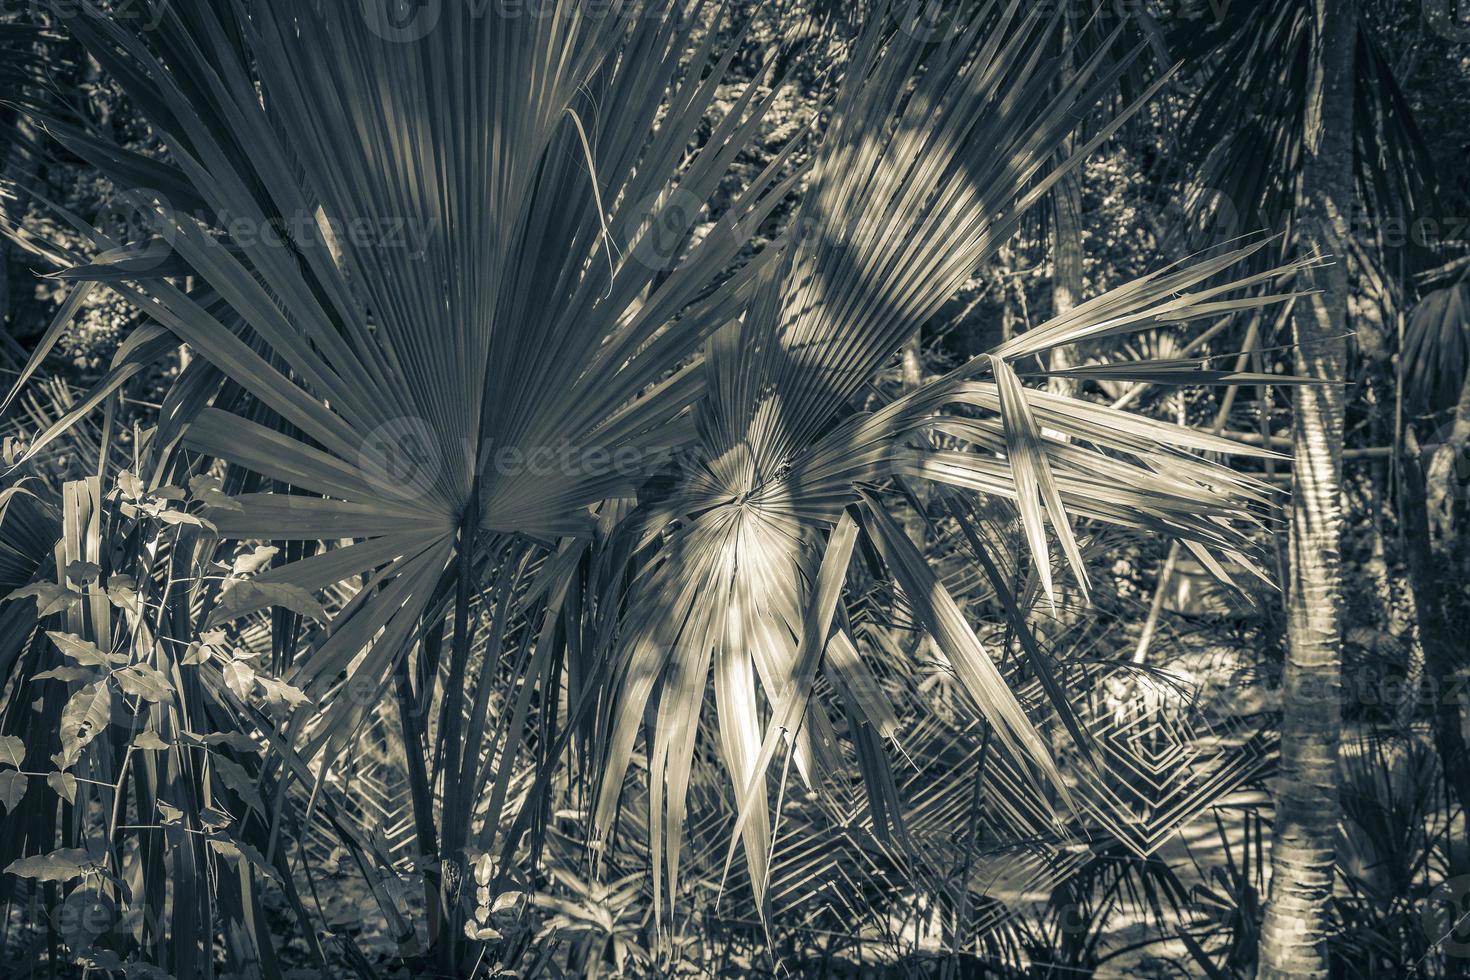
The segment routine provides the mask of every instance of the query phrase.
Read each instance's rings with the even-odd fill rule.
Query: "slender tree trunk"
[[[1081,238],[1081,212],[1082,180],[1080,169],[1074,169],[1062,177],[1053,188],[1052,294],[1053,316],[1067,313],[1079,303],[1083,287],[1083,256]],[[1048,367],[1053,370],[1061,370],[1075,365],[1077,358],[1073,347],[1061,347],[1050,351]],[[1050,378],[1048,384],[1052,391],[1068,395],[1075,394],[1079,384],[1073,378]],[[1061,163],[1072,154],[1076,140],[1069,135],[1057,155],[1057,162]],[[1069,83],[1074,73],[1070,60],[1064,59],[1060,71],[1062,83]],[[1071,33],[1064,21],[1061,40],[1064,45],[1071,41]]]
[[[1336,383],[1294,388],[1293,483],[1289,538],[1288,651],[1282,688],[1281,761],[1277,790],[1270,893],[1261,935],[1259,977],[1303,979],[1329,976],[1326,946],[1339,808],[1336,768],[1341,725],[1340,544],[1344,387]],[[1313,0],[1316,48],[1312,60],[1302,194],[1298,215],[1304,238],[1315,238],[1335,253],[1335,263],[1317,272],[1318,293],[1298,301],[1293,318],[1297,373],[1338,382],[1345,378],[1348,283],[1345,255],[1353,196],[1353,79],[1356,15],[1354,0]]]
[[[1065,314],[1078,304],[1083,287],[1083,259],[1081,239],[1081,177],[1074,169],[1057,182],[1054,192],[1053,250],[1053,274],[1052,287],[1053,315]],[[1049,369],[1058,371],[1075,365],[1076,359],[1074,349],[1063,346],[1050,351]],[[1064,394],[1074,394],[1078,386],[1074,378],[1050,378],[1049,383],[1050,390]]]
[[[1062,176],[1052,191],[1053,214],[1052,229],[1052,316],[1059,316],[1069,312],[1080,303],[1083,290],[1083,253],[1081,237],[1082,176],[1079,169],[1074,168]],[[1075,624],[1081,613],[1081,592],[1065,574],[1056,582],[1055,635],[1060,637]],[[1050,370],[1059,371],[1077,366],[1080,360],[1077,348],[1062,345],[1049,351],[1047,365]],[[1076,378],[1052,377],[1047,380],[1049,391],[1068,396],[1075,396],[1081,386]],[[1059,165],[1072,155],[1076,141],[1069,135],[1058,152],[1056,161]],[[1070,84],[1074,71],[1069,57],[1064,57],[1060,69],[1060,79],[1063,85]],[[1061,41],[1064,46],[1073,41],[1070,25],[1064,17]],[[1042,431],[1065,440],[1064,434]]]
[[[921,331],[916,331],[905,344],[901,351],[901,377],[902,391],[905,395],[923,386],[925,376],[921,340]],[[922,551],[927,547],[927,523],[920,514],[906,512],[904,523],[907,536]],[[911,488],[922,504],[927,502],[923,493],[923,488],[917,482]]]

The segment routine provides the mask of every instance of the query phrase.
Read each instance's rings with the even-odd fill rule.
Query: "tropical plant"
[[[723,878],[740,846],[756,908],[768,912],[771,842],[787,781],[768,772],[782,752],[814,792],[856,752],[875,826],[887,826],[893,710],[873,664],[882,654],[855,636],[855,557],[930,639],[991,751],[1040,799],[1018,823],[1049,835],[1073,807],[1078,775],[1105,767],[1048,652],[1034,642],[1005,577],[991,574],[1025,669],[1008,675],[895,517],[893,490],[926,483],[966,500],[1012,506],[1026,545],[1011,555],[981,534],[970,539],[982,566],[1022,568],[1051,596],[1055,547],[1074,590],[1088,593],[1077,519],[1176,538],[1217,575],[1250,560],[1266,485],[1194,453],[1271,453],[1021,383],[1034,359],[1057,348],[1291,301],[1271,288],[1316,259],[1227,279],[1263,242],[1173,265],[1092,299],[889,402],[869,398],[867,383],[1066,172],[1108,138],[1149,93],[1054,164],[1078,119],[1127,68],[1102,48],[1057,82],[1056,20],[992,1],[933,27],[919,2],[878,10],[855,39],[823,114],[717,213],[709,203],[778,93],[759,79],[718,114],[713,99],[736,48],[718,11],[703,2],[556,2],[532,9],[429,4],[405,21],[370,5],[362,17],[279,0],[213,6],[152,4],[135,20],[59,3],[53,14],[127,93],[166,148],[157,158],[118,145],[77,120],[31,110],[58,143],[111,178],[120,193],[104,223],[59,212],[93,241],[89,255],[52,245],[73,294],[34,354],[39,365],[88,289],[111,288],[139,312],[110,372],[29,446],[23,467],[151,364],[185,346],[190,354],[125,479],[92,485],[94,514],[116,505],[188,514],[190,548],[158,584],[209,579],[221,540],[262,564],[226,584],[168,591],[169,640],[257,647],[260,657],[230,656],[211,690],[268,751],[252,776],[263,796],[230,814],[263,836],[262,860],[237,864],[245,877],[274,867],[282,836],[312,823],[342,761],[387,718],[404,753],[415,866],[422,875],[429,955],[450,976],[475,969],[491,937],[476,911],[503,892],[524,847],[538,854],[553,826],[579,826],[598,875],[614,871],[620,813],[647,801],[646,867],[656,932],[677,908],[695,760],[712,745],[728,778]],[[1175,359],[1067,369],[1067,378],[1231,385],[1268,379]],[[36,574],[39,597],[132,574],[114,553],[96,553],[97,576],[69,586],[65,566]],[[801,202],[775,243],[752,251],[752,232],[795,190]],[[105,653],[139,622],[93,617],[88,641]],[[143,954],[171,964],[207,948],[197,927],[188,953],[166,953],[161,931]],[[395,863],[382,847],[353,848],[365,869]],[[203,720],[179,716],[177,737],[204,737]],[[180,830],[204,835],[202,810],[185,809]],[[488,853],[496,870],[481,882],[472,863]],[[38,723],[18,701],[11,725]],[[819,677],[836,697],[812,700]]]
[[[1347,381],[1350,360],[1344,338],[1353,266],[1367,274],[1418,252],[1367,233],[1361,215],[1407,219],[1422,206],[1431,183],[1427,155],[1365,10],[1354,0],[1295,0],[1261,11],[1226,7],[1181,29],[1181,50],[1205,65],[1184,133],[1195,168],[1190,181],[1192,231],[1227,236],[1260,228],[1291,229],[1293,237],[1332,250],[1341,260],[1318,275],[1321,295],[1298,302],[1290,321],[1297,373]],[[1288,653],[1283,679],[1283,767],[1273,859],[1273,895],[1262,934],[1264,976],[1327,976],[1327,937],[1337,805],[1334,793],[1341,665],[1340,581],[1342,442],[1346,398],[1338,388],[1297,388],[1292,407],[1293,488],[1288,573]],[[1250,350],[1258,339],[1254,326],[1244,346]]]
[[[1272,889],[1262,928],[1260,976],[1273,978],[1329,976],[1325,939],[1330,926],[1325,905],[1331,894],[1338,813],[1336,760],[1341,728],[1341,705],[1337,695],[1341,681],[1341,485],[1345,394],[1341,386],[1298,389],[1293,400],[1293,473],[1289,555],[1288,655],[1283,676],[1282,756],[1272,854]],[[1301,216],[1309,228],[1332,228],[1334,240],[1347,242],[1354,197],[1353,145],[1354,59],[1358,39],[1354,0],[1321,0],[1313,6],[1313,55],[1310,69],[1307,158],[1304,164]],[[1334,382],[1346,378],[1345,327],[1349,288],[1345,263],[1324,272],[1319,296],[1299,301],[1291,319],[1298,372]]]

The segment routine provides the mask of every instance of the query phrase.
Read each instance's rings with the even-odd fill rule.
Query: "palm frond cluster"
[[[103,970],[145,961],[184,978],[212,957],[218,920],[231,964],[279,966],[263,918],[267,904],[299,921],[309,957],[367,968],[353,939],[319,940],[312,867],[355,868],[400,955],[465,976],[482,962],[540,956],[528,909],[568,944],[573,965],[659,961],[694,913],[831,930],[865,918],[880,932],[921,904],[953,943],[969,943],[1109,847],[1150,854],[1166,834],[1260,769],[1262,746],[1250,737],[1202,740],[1191,699],[1141,675],[1126,700],[1108,695],[1110,675],[1036,632],[1039,608],[1088,594],[1087,537],[1105,525],[1174,539],[1219,577],[1253,571],[1272,487],[1220,461],[1271,451],[1027,385],[1051,350],[1289,302],[1315,256],[1260,272],[1264,241],[1204,254],[1103,293],[892,399],[870,385],[903,345],[1010,236],[1029,209],[1152,95],[1080,137],[1075,127],[1134,64],[1117,35],[1081,54],[1057,42],[1059,19],[1013,0],[962,6],[941,30],[916,30],[925,3],[884,5],[866,18],[812,123],[731,195],[732,172],[782,89],[773,67],[721,102],[740,27],[704,0],[421,5],[412,19],[286,0],[183,5],[158,2],[136,19],[58,3],[54,16],[146,116],[165,152],[145,155],[44,104],[29,109],[51,138],[112,181],[121,222],[92,222],[51,205],[88,243],[42,249],[74,292],[34,355],[39,365],[90,289],[115,291],[138,315],[97,387],[38,424],[11,478],[75,439],[100,461],[94,478],[5,491],[5,688],[4,734],[24,740],[18,772],[55,768],[66,793],[29,788],[0,847],[5,863],[68,850],[50,876],[137,922],[65,942]],[[1295,382],[1171,358],[1071,368],[1094,381],[1220,385]],[[128,378],[183,349],[188,354],[152,424],[119,448],[114,409]],[[965,546],[968,577],[947,581],[909,532],[910,516]]]

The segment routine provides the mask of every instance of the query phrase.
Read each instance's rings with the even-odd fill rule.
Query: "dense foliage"
[[[1457,915],[1470,886],[1470,754],[1461,722],[1470,364],[1462,116],[1470,101],[1467,49],[1393,2],[1358,2],[1351,119],[1313,117],[1314,0],[1276,4],[738,3],[668,0],[328,4],[287,0],[55,2],[0,14],[5,473],[0,488],[0,972],[141,977],[702,975],[1252,976],[1258,963],[1283,712],[1294,698],[1341,698],[1336,850],[1324,953],[1338,976],[1459,975],[1470,961]],[[1347,382],[1342,691],[1284,686],[1293,392]],[[1347,271],[1352,348],[1345,378],[1305,377],[1290,325],[1332,268]],[[1355,198],[1349,238],[1302,209],[1304,169],[1323,127],[1347,127]]]

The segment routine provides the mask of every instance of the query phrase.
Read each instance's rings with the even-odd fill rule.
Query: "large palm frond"
[[[1179,535],[1219,570],[1210,547],[1240,559],[1248,538],[1231,523],[1244,499],[1264,500],[1264,490],[1176,449],[1237,447],[1077,400],[1024,390],[1012,364],[1053,347],[1289,299],[1291,294],[1242,296],[1286,270],[1210,288],[1203,283],[1259,249],[1259,245],[1156,274],[1091,301],[875,412],[850,412],[862,385],[1005,237],[1023,211],[1064,171],[1046,169],[1077,116],[1114,80],[1100,76],[1101,52],[1057,92],[1044,53],[1049,24],[991,4],[938,47],[871,28],[864,36],[838,94],[788,246],[757,283],[744,316],[713,335],[705,349],[706,395],[698,405],[699,443],[668,494],[649,501],[647,523],[668,528],[667,549],[634,589],[608,735],[596,825],[609,831],[639,729],[648,721],[653,819],[655,872],[676,881],[685,793],[705,678],[713,669],[722,753],[741,792],[739,826],[757,895],[763,891],[767,813],[765,769],[788,734],[805,778],[821,770],[831,724],[806,703],[821,657],[846,690],[865,692],[868,702],[848,705],[854,720],[864,720],[880,699],[841,624],[826,638],[858,528],[873,544],[998,737],[999,748],[1022,758],[1067,797],[1065,781],[996,666],[916,548],[861,487],[894,476],[915,477],[1016,500],[1047,592],[1051,590],[1049,524],[1079,583],[1086,580],[1068,513]],[[1132,365],[1118,377],[1152,378],[1185,367],[1190,378],[1219,384],[1243,379],[1200,370],[1202,364]],[[913,436],[929,428],[961,439],[979,452],[935,450]],[[1068,727],[1081,736],[1065,700],[1054,686],[1046,691]],[[950,403],[979,409],[978,417],[933,416]],[[1112,131],[1106,126],[1068,165]],[[763,723],[757,690],[773,712]]]
[[[1017,368],[1052,347],[1291,299],[1260,291],[1293,268],[1210,285],[1260,245],[1161,271],[1096,298],[886,406],[861,403],[865,384],[903,342],[1005,238],[1066,167],[1053,167],[1058,147],[1125,65],[1097,54],[1057,86],[1048,53],[1055,20],[1026,15],[1019,1],[985,3],[938,44],[892,30],[886,7],[857,39],[792,226],[776,246],[746,258],[747,237],[804,175],[781,153],[711,226],[699,217],[772,98],[754,84],[722,116],[710,110],[730,53],[703,2],[554,3],[544,16],[450,3],[419,31],[283,0],[189,8],[160,3],[148,32],[78,10],[66,22],[159,130],[166,160],[124,151],[65,121],[43,119],[61,143],[115,179],[152,234],[134,243],[95,230],[96,255],[68,257],[67,278],[111,286],[143,313],[128,350],[138,364],[183,343],[200,356],[168,398],[150,474],[226,460],[233,497],[206,514],[223,538],[309,543],[234,593],[213,618],[240,618],[290,596],[351,582],[329,623],[308,630],[281,663],[321,713],[298,708],[274,737],[295,748],[284,773],[315,779],[395,682],[413,650],[422,703],[439,705],[432,781],[446,814],[440,857],[463,863],[491,696],[469,676],[477,630],[494,651],[565,657],[571,737],[597,759],[594,832],[607,837],[645,717],[655,895],[676,888],[687,787],[709,672],[714,672],[721,752],[737,790],[738,826],[756,895],[766,892],[767,766],[789,737],[809,781],[838,763],[832,722],[808,700],[824,666],[853,720],[887,735],[895,721],[849,629],[843,587],[855,552],[893,579],[1017,769],[1042,775],[1065,806],[1068,780],[962,610],[871,490],[887,480],[923,480],[1015,502],[1038,577],[1050,592],[1053,541],[1080,585],[1086,574],[1071,523],[1078,517],[1179,537],[1217,572],[1217,553],[1245,565],[1262,485],[1191,452],[1258,452],[1190,430],[1023,387]],[[1101,368],[1112,378],[1180,379],[1180,363]],[[1067,699],[1053,682],[1043,697],[1087,752]],[[1260,382],[1193,366],[1192,383]],[[1109,136],[1116,120],[1075,149],[1069,167]],[[591,615],[563,632],[554,620],[575,605]],[[553,624],[538,632],[520,619],[530,607]]]
[[[1284,229],[1293,222],[1301,164],[1307,145],[1318,137],[1309,127],[1308,68],[1314,38],[1309,4],[1293,0],[1261,10],[1231,4],[1220,6],[1218,16],[1181,17],[1170,22],[1169,42],[1184,63],[1198,67],[1199,94],[1190,101],[1182,132],[1182,148],[1189,166],[1187,213],[1195,233],[1203,231],[1207,241],[1267,229]],[[1355,170],[1362,201],[1380,229],[1390,220],[1412,222],[1433,198],[1433,177],[1428,152],[1369,19],[1359,22],[1354,86]],[[1349,247],[1366,242],[1321,242],[1328,229],[1304,229],[1307,239],[1346,257]],[[1378,241],[1378,248],[1396,249],[1402,243],[1415,264],[1426,259],[1422,242]]]

